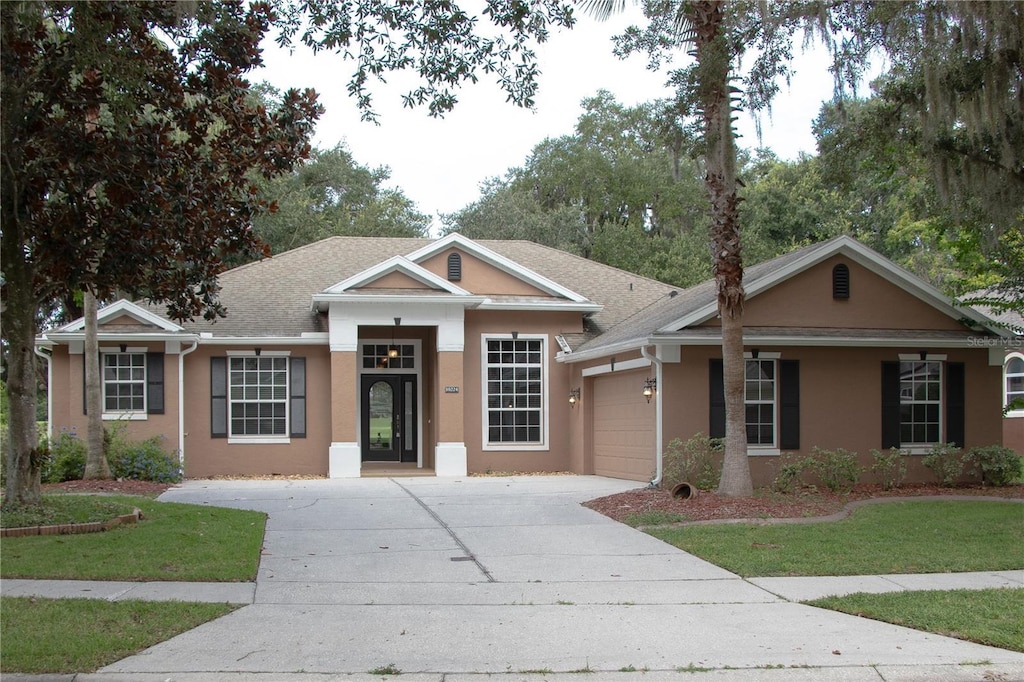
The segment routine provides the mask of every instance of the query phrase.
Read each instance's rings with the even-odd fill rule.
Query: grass
[[[23,506],[13,506],[4,510],[0,516],[0,527],[11,528],[78,523],[100,522],[107,521],[115,517],[132,513],[137,506],[132,499],[124,498],[117,499],[109,497],[77,495],[49,495],[43,497],[41,505]]]
[[[83,506],[113,504],[142,509],[143,518],[138,524],[121,526],[106,532],[75,535],[34,536],[4,539],[0,578],[106,580],[221,581],[249,581],[255,579],[266,518],[264,513],[196,505],[157,502],[149,498],[126,496],[61,496],[70,503],[74,497]]]
[[[981,590],[928,591],[881,594],[859,594],[821,599],[809,603],[816,606],[1005,649],[1024,652],[1024,589],[989,589]]]
[[[665,525],[679,523],[689,520],[685,515],[657,510],[648,511],[630,514],[623,519],[623,523],[631,527],[636,528],[643,526],[652,526]]]
[[[3,667],[5,672],[37,673],[67,673],[90,672],[235,610],[236,606],[222,604],[128,601],[118,602],[84,599],[40,599],[24,597],[5,597],[1,599],[0,634],[3,644]]]
[[[1014,503],[983,501],[929,501],[896,503],[860,508],[848,519],[837,522],[802,525],[779,524],[771,525],[717,525],[651,529],[647,532],[673,545],[744,577],[857,575],[1012,570],[1024,568],[1024,507]]]

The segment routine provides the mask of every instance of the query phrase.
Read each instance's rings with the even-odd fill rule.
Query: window
[[[229,358],[229,420],[231,437],[247,437],[254,436],[287,437],[288,433],[288,358],[281,356],[238,356]]]
[[[146,353],[102,353],[102,372],[103,412],[109,414],[146,413]]]
[[[745,404],[747,445],[771,447],[775,446],[776,400],[776,364],[774,359],[747,359],[745,370]]]
[[[941,425],[940,418],[941,410],[942,362],[932,360],[918,361],[902,360],[899,365],[900,377],[900,445],[934,444],[941,442]]]
[[[1006,362],[1004,372],[1004,406],[1011,406],[1015,400],[1019,402],[1010,408],[1010,414],[1017,416],[1024,416],[1024,355],[1013,354],[1009,356]]]
[[[362,363],[363,369],[416,369],[416,346],[407,342],[401,343],[377,341],[372,343],[365,343],[361,344]]]
[[[544,338],[519,338],[515,339],[484,339],[485,363],[485,393],[486,397],[485,444],[498,447],[515,446],[539,447],[545,445],[544,392]]]

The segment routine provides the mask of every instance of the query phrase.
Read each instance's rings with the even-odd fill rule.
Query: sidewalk
[[[1024,588],[1024,570],[1010,571],[933,574],[908,574],[892,575],[748,578],[747,582],[789,602],[805,602],[829,596],[840,596],[857,593],[883,593],[934,590],[977,590],[995,588]],[[110,601],[138,600],[151,601],[182,601],[216,603],[256,604],[256,583],[121,582],[105,581],[41,580],[7,579],[0,582],[0,591],[4,596],[21,597],[26,596],[48,598],[92,598]]]

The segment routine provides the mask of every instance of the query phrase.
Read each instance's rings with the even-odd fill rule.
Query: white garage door
[[[594,428],[593,441],[594,473],[598,475],[641,481],[651,480],[655,472],[655,437],[656,409],[653,401],[649,404],[641,393],[647,373],[635,371],[596,376],[593,383],[593,416]]]

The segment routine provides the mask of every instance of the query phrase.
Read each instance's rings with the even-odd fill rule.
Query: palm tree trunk
[[[718,308],[721,319],[723,364],[726,408],[726,439],[723,470],[718,493],[729,497],[748,497],[753,491],[748,459],[745,425],[743,334],[742,315],[744,298],[742,257],[739,231],[738,188],[736,173],[736,152],[729,92],[730,53],[721,29],[724,4],[723,0],[703,0],[689,5],[687,11],[695,34],[698,86],[705,128],[706,162],[707,175],[705,181],[711,204],[711,235],[714,257],[714,272],[718,295]]]

